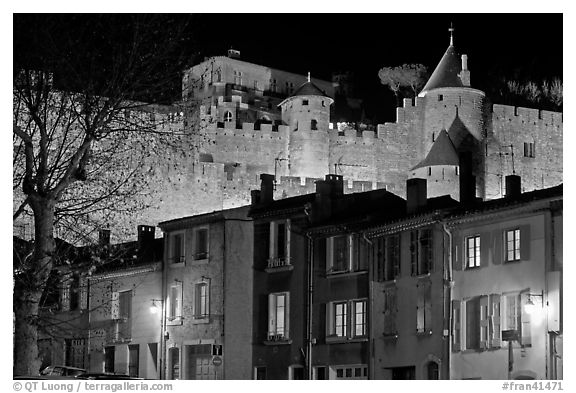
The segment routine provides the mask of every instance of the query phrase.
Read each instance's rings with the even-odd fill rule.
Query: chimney
[[[239,59],[240,57],[240,52],[241,51],[230,48],[227,53],[229,58]]]
[[[251,190],[251,204],[252,206],[257,205],[260,203],[260,197],[261,191],[259,190]]]
[[[521,177],[517,175],[510,175],[505,177],[505,183],[506,191],[505,198],[513,198],[521,195]]]
[[[146,225],[137,225],[138,239],[138,245],[137,243],[138,251],[138,258],[141,259],[145,256],[152,247],[154,242],[155,236],[155,227]]]
[[[422,208],[426,206],[427,198],[427,183],[426,179],[418,178],[407,179],[407,213],[409,214],[413,213]]]
[[[321,220],[330,216],[332,212],[332,208],[334,205],[334,198],[338,197],[343,195],[343,176],[341,175],[329,174],[325,176],[325,180],[316,181],[316,186],[314,215],[315,219]]]
[[[107,246],[110,244],[110,240],[111,232],[109,229],[100,229],[98,232],[98,245],[101,246]]]
[[[476,182],[475,177],[472,173],[472,154],[469,152],[462,152],[459,156],[460,171],[459,174],[459,181],[460,203],[465,204],[471,203],[475,201],[476,195]]]
[[[260,174],[261,183],[260,198],[260,202],[264,204],[270,203],[273,201],[274,183],[274,179],[275,179],[274,175],[268,174]]]

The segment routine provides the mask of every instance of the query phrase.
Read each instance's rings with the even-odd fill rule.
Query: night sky
[[[229,47],[240,50],[244,60],[306,75],[308,71],[318,78],[330,79],[331,72],[348,70],[356,72],[360,89],[370,115],[378,122],[393,120],[395,110],[393,96],[380,82],[377,75],[380,68],[408,63],[421,63],[433,71],[449,44],[449,29],[451,22],[454,27],[454,44],[459,54],[468,54],[472,86],[484,90],[497,79],[504,77],[521,81],[562,78],[563,14],[283,14],[244,14],[240,15],[209,15],[195,16],[204,27],[198,36],[206,55],[224,54]]]
[[[320,14],[177,14],[177,18],[189,18],[189,43],[184,49],[190,66],[208,56],[225,55],[228,48],[240,50],[242,60],[306,75],[309,70],[314,77],[330,80],[333,71],[354,71],[358,78],[358,86],[370,117],[377,122],[393,120],[395,109],[392,94],[379,82],[378,70],[385,66],[395,66],[407,63],[422,63],[432,72],[449,45],[449,29],[451,22],[455,28],[454,43],[458,53],[468,55],[472,86],[484,90],[502,77],[523,81],[532,80],[537,82],[562,76],[563,16],[559,14],[350,14],[341,13]],[[15,30],[14,42],[16,51],[20,44],[28,45],[27,39],[22,44]]]

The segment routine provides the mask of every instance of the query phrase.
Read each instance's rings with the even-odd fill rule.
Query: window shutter
[[[431,281],[427,281],[423,283],[424,287],[424,321],[425,331],[432,331],[432,306],[431,299],[432,301],[431,290]]]
[[[268,334],[269,336],[276,333],[276,318],[275,314],[276,306],[276,298],[274,294],[269,294],[268,299],[269,312],[268,313]]]
[[[369,263],[369,244],[362,236],[358,235],[357,240],[358,238],[358,261],[357,265],[359,270],[367,270]]]
[[[322,269],[326,270],[327,268],[326,251],[327,253],[327,243],[326,239],[316,239],[314,242],[314,269]]]
[[[530,260],[531,237],[530,230],[530,225],[524,225],[520,227],[520,256],[521,260]]]
[[[416,231],[411,231],[410,234],[410,243],[411,265],[411,275],[414,276],[418,274],[418,232]]]
[[[289,293],[285,293],[284,296],[284,303],[285,307],[284,314],[284,330],[285,338],[289,338],[290,317],[290,298]]]
[[[326,336],[331,336],[334,332],[334,326],[333,307],[333,303],[327,303],[325,304],[326,312]]]
[[[487,348],[489,346],[490,338],[490,334],[489,330],[490,320],[489,301],[488,296],[481,296],[479,300],[480,310],[479,317],[480,315],[480,321],[479,325],[480,329],[480,348],[483,349]]]
[[[493,243],[492,252],[492,260],[493,264],[497,265],[502,264],[503,258],[503,251],[502,246],[504,233],[498,229],[492,232],[492,245]]]
[[[490,307],[489,311],[490,315],[490,347],[497,348],[501,346],[501,309],[500,294],[491,294],[490,297]]]
[[[384,280],[384,264],[385,242],[385,237],[380,237],[373,240],[373,257],[372,255],[373,262],[373,266],[374,276],[375,280],[380,282]]]
[[[111,319],[119,319],[119,292],[112,292],[111,305]]]
[[[270,222],[269,241],[269,259],[271,259],[275,258],[276,254],[276,242],[277,230],[277,226],[275,222]]]
[[[461,337],[462,333],[461,328],[461,302],[458,300],[452,300],[452,336],[453,334],[452,343],[452,347],[453,351],[461,351]]]
[[[348,245],[347,250],[348,269],[345,270],[352,271],[356,270],[358,260],[357,256],[358,242],[357,236],[353,235],[347,235],[347,241]]]
[[[464,257],[464,250],[462,236],[458,235],[454,235],[453,238],[454,247],[453,264],[453,269],[459,271],[463,269]]]
[[[330,272],[333,268],[334,260],[334,237],[331,237],[327,239],[326,244],[326,270]]]
[[[422,283],[418,282],[417,285],[417,297],[416,324],[416,328],[417,332],[424,332],[425,327],[424,322],[425,324],[424,317],[425,313],[424,306],[425,302],[424,297],[424,289]]]
[[[531,345],[531,327],[530,314],[525,311],[525,305],[527,301],[528,297],[523,294],[520,294],[520,316],[521,314],[520,322],[521,322],[519,327],[520,329],[521,344],[524,346]],[[521,242],[522,245],[522,239]]]
[[[491,243],[491,236],[490,232],[482,232],[480,235],[480,265],[481,267],[488,266],[489,264]]]
[[[285,228],[285,257],[287,264],[291,264],[290,257],[290,251],[291,247],[290,243],[291,239],[291,220],[287,219],[289,220],[286,220]]]

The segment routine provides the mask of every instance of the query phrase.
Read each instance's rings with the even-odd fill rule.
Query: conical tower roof
[[[419,96],[424,96],[429,91],[433,89],[445,87],[464,87],[459,75],[461,71],[461,62],[453,45],[450,45],[437,66],[423,89],[419,94]]]
[[[457,151],[446,130],[442,130],[439,134],[432,146],[425,159],[411,169],[414,170],[423,167],[445,165],[452,165],[456,166],[459,165],[459,159]]]
[[[310,80],[310,75],[308,75],[308,80],[298,87],[292,95],[281,102],[278,106],[280,106],[295,97],[302,96],[313,96],[326,97],[330,102],[330,104],[335,101],[323,91]]]

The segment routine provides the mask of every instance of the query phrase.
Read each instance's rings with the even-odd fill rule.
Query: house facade
[[[510,196],[508,204],[487,203],[475,211],[454,217],[448,223],[454,242],[452,290],[451,296],[452,322],[450,369],[452,379],[562,379],[562,317],[563,302],[562,291],[562,187],[521,194]]]
[[[251,271],[252,257],[252,222],[247,216],[248,207],[244,207],[162,222],[159,226],[164,233],[165,242],[164,265],[162,275],[160,303],[163,307],[163,347],[161,351],[164,362],[161,374],[164,379],[249,379],[251,375],[251,349],[250,340],[251,326],[248,322],[252,313],[251,293],[252,283]]]

